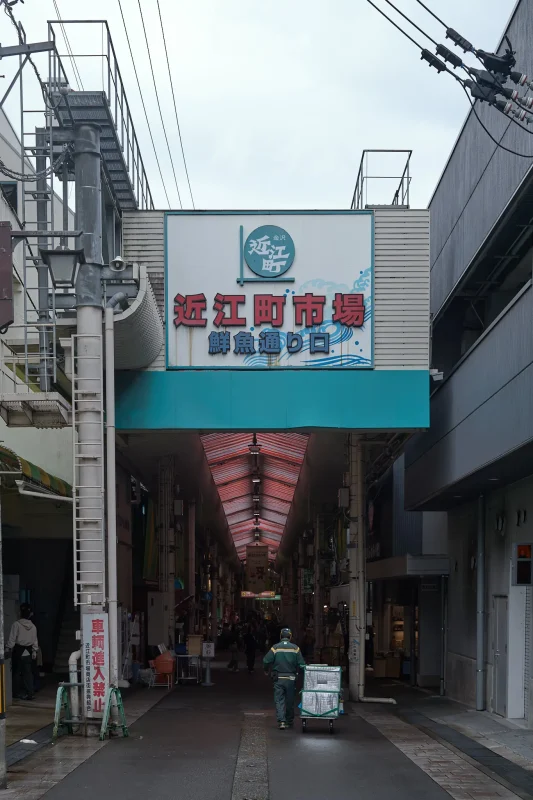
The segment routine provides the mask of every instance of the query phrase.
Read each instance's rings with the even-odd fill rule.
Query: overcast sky
[[[439,75],[420,60],[419,51],[363,0],[160,0],[165,27],[187,162],[196,208],[349,208],[363,148],[408,148],[413,150],[411,206],[426,206],[466,115],[467,101],[459,86],[448,75]],[[156,206],[168,207],[154,156],[116,0],[56,0],[63,19],[108,19]],[[515,0],[425,0],[441,17],[480,48],[494,49],[515,4]],[[137,0],[122,0],[142,87],[171,205],[180,207],[155,98]],[[156,0],[142,0],[163,111],[184,206],[190,207],[161,36]],[[30,42],[47,38],[46,20],[56,18],[53,0],[27,0],[14,6],[14,13],[23,23]],[[101,26],[66,26],[75,53],[102,52]],[[394,1],[439,41],[444,41],[444,29],[413,0]],[[101,66],[94,60],[78,58],[77,63],[86,89],[102,87]],[[15,30],[0,16],[1,44],[15,44]],[[7,84],[15,58],[1,61]],[[432,46],[412,27],[410,31],[423,46]],[[375,0],[388,14],[395,15],[384,0]],[[387,199],[370,191],[369,203]],[[58,29],[61,52],[65,46]]]

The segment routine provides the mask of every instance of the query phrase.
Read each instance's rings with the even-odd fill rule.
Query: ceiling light
[[[254,494],[252,498],[252,499],[254,503],[258,503],[260,502],[260,498],[259,494]]]
[[[253,475],[252,480],[253,484],[257,485],[260,484],[261,480],[259,475]]]
[[[488,479],[490,482],[498,482],[500,479],[496,477],[492,477]]]

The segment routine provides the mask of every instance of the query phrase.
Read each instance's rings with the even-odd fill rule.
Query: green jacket
[[[303,669],[306,663],[300,651],[299,647],[288,639],[282,639],[279,643],[273,646],[263,659],[263,665],[265,669],[271,668],[279,677],[288,676],[296,676],[299,669]]]

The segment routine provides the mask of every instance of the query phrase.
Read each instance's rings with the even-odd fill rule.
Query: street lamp
[[[73,287],[75,281],[76,271],[79,264],[85,263],[84,251],[83,248],[77,249],[72,249],[61,245],[54,249],[39,248],[40,254],[44,263],[49,269],[54,287]]]

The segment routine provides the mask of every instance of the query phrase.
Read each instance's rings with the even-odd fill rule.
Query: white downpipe
[[[69,684],[79,684],[77,663],[81,658],[81,650],[77,650],[71,654],[68,661],[69,673]],[[80,716],[79,691],[79,685],[71,685],[70,690],[70,696],[72,719],[79,722]]]
[[[115,371],[114,348],[114,308],[105,308],[105,355],[106,377],[106,422],[107,510],[107,537],[109,633],[110,671],[110,685],[118,688],[119,674],[118,654],[117,563],[116,502],[115,404]]]

